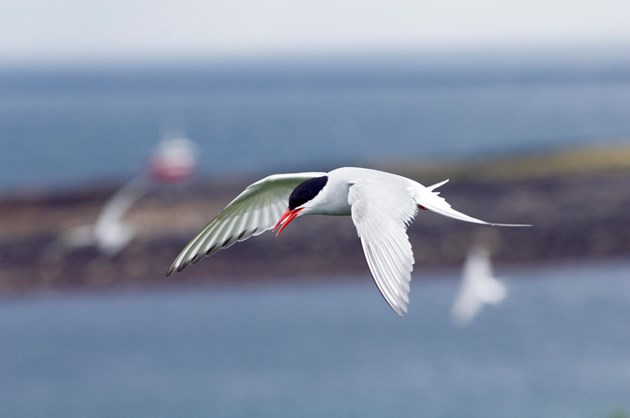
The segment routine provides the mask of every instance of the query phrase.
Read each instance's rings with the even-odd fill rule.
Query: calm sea
[[[530,57],[512,57],[508,64],[474,59],[367,60],[264,64],[260,62],[217,65],[115,67],[83,69],[0,71],[0,192],[29,187],[65,187],[95,181],[122,181],[139,172],[157,141],[170,129],[183,129],[199,146],[202,176],[238,173],[248,176],[287,170],[318,170],[353,164],[368,165],[385,160],[403,160],[411,162],[537,151],[589,143],[614,143],[630,139],[630,65],[627,59],[557,60],[552,63]]]
[[[413,283],[409,316],[399,319],[387,306],[367,275],[359,280],[306,284],[280,284],[228,289],[209,288],[168,293],[97,296],[66,296],[4,301],[0,306],[0,416],[8,418],[163,417],[418,417],[605,418],[630,415],[630,263],[571,265],[510,271],[498,267],[498,273],[506,279],[509,295],[502,305],[485,309],[469,327],[459,329],[449,321],[449,311],[456,289],[456,275],[417,273]]]

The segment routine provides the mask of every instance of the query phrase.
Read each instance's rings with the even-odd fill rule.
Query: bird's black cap
[[[318,195],[325,185],[327,184],[328,179],[327,175],[326,176],[318,177],[307,180],[298,185],[292,192],[289,198],[289,204],[288,209],[292,210],[311,200]]]

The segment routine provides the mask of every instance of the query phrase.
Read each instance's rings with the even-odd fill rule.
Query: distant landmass
[[[116,185],[87,186],[72,191],[23,193],[5,197],[1,203],[0,232],[0,295],[28,294],[67,289],[102,289],[126,287],[155,287],[197,283],[241,283],[245,281],[319,279],[343,275],[370,275],[355,231],[350,218],[310,217],[306,223],[299,219],[278,238],[269,233],[235,245],[168,279],[164,277],[165,271],[184,244],[248,184],[258,179],[250,178],[231,181],[208,181],[148,194],[130,211],[128,220],[138,231],[136,238],[121,253],[107,258],[93,248],[85,248],[60,257],[50,251],[50,245],[59,234],[71,227],[94,222],[100,208],[116,189]],[[377,168],[397,172],[427,184],[447,178],[452,180],[440,190],[454,208],[488,221],[531,223],[533,228],[495,228],[459,222],[422,210],[409,230],[416,260],[415,270],[459,266],[473,242],[483,241],[491,247],[495,262],[516,264],[568,262],[629,256],[630,252],[630,230],[627,226],[630,201],[630,147],[611,148],[583,148],[549,154],[497,159],[467,163],[442,163],[419,167],[412,165],[382,163]]]

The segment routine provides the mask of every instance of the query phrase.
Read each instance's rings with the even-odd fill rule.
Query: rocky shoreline
[[[0,295],[28,294],[67,289],[101,289],[123,287],[154,287],[198,283],[230,283],[289,278],[293,280],[352,274],[369,275],[356,232],[349,218],[312,217],[297,220],[278,237],[268,233],[234,246],[168,279],[164,278],[165,271],[184,244],[215,214],[250,182],[256,180],[256,176],[229,184],[206,182],[149,194],[130,211],[128,219],[137,230],[137,236],[126,249],[113,257],[104,257],[94,248],[84,248],[60,257],[49,252],[50,245],[61,232],[73,226],[94,222],[100,208],[114,191],[116,186],[100,186],[65,192],[24,194],[5,197],[1,200],[0,235]],[[481,240],[491,247],[495,262],[517,264],[627,257],[630,253],[630,233],[628,209],[630,205],[630,159],[618,150],[611,150],[607,157],[595,164],[591,158],[575,164],[558,164],[558,156],[532,157],[481,162],[467,165],[442,164],[420,170],[414,167],[400,167],[396,171],[427,184],[450,177],[452,181],[441,188],[442,195],[457,209],[483,219],[499,222],[532,223],[534,228],[494,228],[459,222],[422,210],[409,230],[416,260],[415,269],[459,266],[472,242]]]

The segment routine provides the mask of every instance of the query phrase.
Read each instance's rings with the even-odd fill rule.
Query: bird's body
[[[419,207],[450,217],[464,221],[490,225],[519,226],[523,225],[491,224],[456,211],[434,190],[446,181],[427,187],[413,180],[394,174],[365,168],[343,167],[326,173],[316,172],[272,175],[250,185],[238,196],[186,245],[168,270],[167,275],[235,243],[271,229],[279,228],[278,234],[297,216],[312,215],[351,216],[357,229],[372,276],[385,299],[401,317],[406,311],[412,267],[414,262],[412,250],[406,232],[407,225],[413,220]]]
[[[370,169],[350,167],[342,167],[334,170],[328,173],[317,173],[327,178],[327,181],[316,196],[306,205],[301,215],[351,216],[352,207],[349,201],[350,188],[358,183],[365,182],[371,183],[375,185],[387,184],[394,186],[404,187],[409,189],[409,198],[413,198],[413,192],[414,184],[419,185],[419,184],[407,178],[386,172]]]

